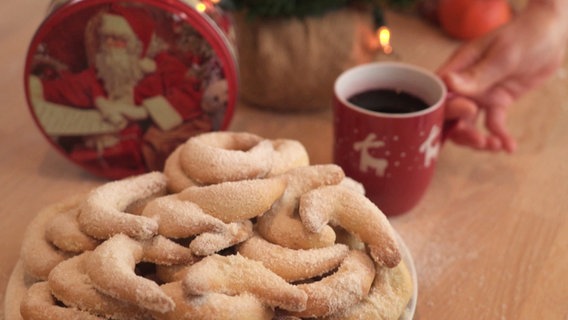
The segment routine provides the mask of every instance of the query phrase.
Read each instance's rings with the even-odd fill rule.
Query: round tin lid
[[[227,17],[210,1],[152,0],[121,1],[105,0],[75,0],[57,4],[35,34],[29,47],[25,71],[25,85],[28,104],[38,126],[53,146],[74,163],[96,175],[112,179],[117,179],[154,170],[162,170],[165,160],[174,149],[192,136],[204,132],[227,129],[237,100],[238,78],[237,64],[230,37],[231,25]]]

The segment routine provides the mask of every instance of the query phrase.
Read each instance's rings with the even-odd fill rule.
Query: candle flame
[[[206,11],[207,7],[204,3],[201,2],[199,3],[195,6],[196,10],[202,13]]]
[[[380,46],[385,54],[389,54],[392,53],[393,49],[391,45],[390,44],[390,40],[391,34],[389,29],[385,26],[381,26],[377,31],[377,35],[379,42]]]

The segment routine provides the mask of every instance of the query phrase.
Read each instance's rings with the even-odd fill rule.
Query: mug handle
[[[457,126],[458,122],[458,120],[454,119],[450,120],[445,120],[443,124],[442,130],[441,139],[442,144],[444,144],[448,137],[450,132]]]
[[[444,144],[447,139],[449,135],[457,125],[459,120],[455,119],[451,119],[449,120],[444,120],[444,122],[442,128],[441,139],[441,143]],[[448,101],[456,96],[453,92],[448,92],[444,102],[445,105]]]

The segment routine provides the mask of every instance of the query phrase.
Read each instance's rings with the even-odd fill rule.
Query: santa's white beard
[[[97,75],[103,82],[110,100],[118,100],[127,101],[133,104],[133,90],[138,81],[145,75],[140,66],[140,61],[137,54],[131,54],[126,49],[118,48],[107,48],[96,54],[95,60]]]

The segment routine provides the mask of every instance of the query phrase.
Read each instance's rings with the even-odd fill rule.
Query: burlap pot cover
[[[372,45],[375,29],[371,11],[352,8],[345,8],[329,12],[323,15],[304,18],[251,18],[242,13],[234,14],[241,88],[239,93],[242,100],[257,107],[281,111],[306,111],[330,108],[333,84],[338,75],[347,68],[373,60],[375,52]]]

